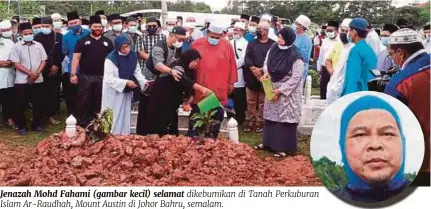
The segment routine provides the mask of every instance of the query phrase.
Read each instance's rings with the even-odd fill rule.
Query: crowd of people
[[[43,132],[42,123],[46,120],[52,124],[59,123],[54,119],[60,110],[60,97],[65,100],[68,115],[75,115],[80,126],[86,127],[97,114],[110,107],[114,113],[113,134],[128,135],[131,130],[130,118],[133,104],[139,103],[137,127],[137,134],[178,134],[178,109],[181,105],[193,114],[200,112],[197,104],[213,92],[223,106],[216,109],[212,119],[222,121],[227,110],[229,117],[234,117],[246,132],[263,133],[262,143],[254,148],[272,150],[275,156],[282,157],[297,150],[297,128],[301,118],[302,94],[305,81],[311,64],[315,64],[320,75],[320,97],[330,104],[341,97],[355,92],[368,90],[368,82],[375,77],[370,70],[386,71],[393,68],[399,71],[386,87],[385,93],[394,96],[410,107],[420,121],[426,137],[426,148],[429,148],[429,72],[430,28],[429,24],[423,27],[425,37],[421,37],[405,19],[399,19],[396,24],[385,24],[381,31],[372,28],[367,20],[360,18],[328,21],[313,37],[308,36],[312,21],[305,15],[298,16],[292,25],[283,26],[280,19],[269,14],[254,16],[244,15],[228,24],[215,19],[206,19],[204,29],[197,28],[195,17],[168,19],[162,24],[158,18],[145,18],[139,13],[127,17],[98,11],[87,20],[74,11],[68,13],[65,20],[58,12],[48,17],[34,18],[31,22],[20,20],[18,16],[0,22],[0,99],[5,123],[23,135],[28,133],[25,112],[27,108],[32,108],[32,131]],[[270,79],[273,86],[273,98],[269,101],[265,96],[261,81]],[[195,129],[196,119],[190,118],[188,135],[193,137],[199,134]],[[429,173],[429,149],[422,171]],[[210,137],[217,138],[221,126],[214,126]]]

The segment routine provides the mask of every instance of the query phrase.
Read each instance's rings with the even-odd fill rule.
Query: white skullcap
[[[237,22],[234,24],[234,28],[238,28],[242,30],[245,30],[246,26],[245,27],[245,23],[241,22]]]
[[[196,25],[194,22],[185,22],[183,25],[184,28],[188,28],[193,29],[197,26]]]
[[[346,18],[342,21],[341,26],[342,27],[349,27],[349,25],[352,20],[351,18]]]
[[[263,21],[259,22],[258,27],[262,27],[267,30],[271,29],[269,28],[271,27],[269,23],[264,21],[262,22]]]
[[[55,20],[61,19],[61,15],[58,13],[53,13],[51,16],[52,19]]]
[[[402,28],[404,29],[400,29],[390,35],[389,40],[389,44],[409,44],[413,43],[420,42],[419,38],[418,37],[418,33],[415,31],[409,28]]]
[[[165,22],[166,23],[171,22],[175,22],[176,24],[177,20],[176,18],[167,18]]]
[[[268,14],[265,14],[261,16],[260,21],[266,21],[271,22],[272,20],[272,16]]]
[[[308,29],[311,24],[311,20],[306,16],[305,15],[301,15],[294,21],[298,23],[307,29]]]
[[[210,25],[208,29],[209,29],[210,32],[217,34],[223,34],[224,29],[226,28],[221,22],[217,21],[212,21]]]
[[[7,29],[12,27],[11,22],[8,20],[3,20],[5,21],[1,21],[0,24],[0,29]]]

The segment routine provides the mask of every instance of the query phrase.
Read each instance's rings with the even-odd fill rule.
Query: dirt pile
[[[246,144],[237,144],[224,140],[208,140],[203,144],[193,141],[186,137],[166,136],[162,138],[155,136],[113,136],[103,141],[93,144],[87,140],[83,130],[79,130],[78,136],[72,140],[68,139],[64,133],[55,134],[39,143],[35,149],[23,148],[14,148],[0,144],[0,186],[28,185],[35,186],[166,186],[308,186],[321,185],[308,158],[301,156],[289,157],[281,161],[270,158],[263,159]]]

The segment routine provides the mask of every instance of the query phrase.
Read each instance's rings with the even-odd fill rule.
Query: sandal
[[[285,157],[288,155],[284,152],[276,152],[274,155],[274,157],[279,157],[280,158]]]
[[[265,148],[263,144],[260,144],[256,146],[253,148],[256,150],[264,150]]]
[[[257,133],[262,133],[263,132],[263,128],[260,126],[258,126],[255,131]]]
[[[244,132],[248,133],[252,131],[253,127],[249,125],[244,128]]]

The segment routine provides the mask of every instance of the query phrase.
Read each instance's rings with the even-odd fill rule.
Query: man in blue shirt
[[[311,20],[306,16],[304,15],[300,15],[295,21],[293,25],[294,29],[296,32],[296,38],[294,44],[295,46],[299,48],[304,59],[305,71],[304,69],[303,81],[304,83],[308,74],[309,68],[309,61],[311,57],[312,47],[312,43],[311,39],[306,32],[311,24]]]
[[[367,37],[368,29],[368,23],[365,19],[361,18],[356,18],[351,21],[350,26],[350,30],[348,34],[348,39],[356,45],[351,49],[349,54],[346,69],[345,82],[344,80],[343,89],[341,95],[342,96],[360,91],[368,91],[368,81],[375,77],[371,74],[371,70],[376,69],[377,65],[377,57],[372,48],[366,43],[365,38]]]
[[[73,59],[73,55],[77,41],[83,37],[89,35],[90,31],[81,27],[81,21],[77,12],[74,11],[67,14],[68,24],[69,31],[63,36],[62,43],[62,52],[67,56],[70,61],[67,68],[63,70],[64,72],[62,80],[63,94],[66,103],[68,115],[74,114],[75,110],[76,102],[77,90],[77,86],[70,83],[70,78],[71,60]]]
[[[259,23],[260,19],[258,16],[252,16],[248,26],[248,31],[244,36],[245,39],[249,42],[250,42],[256,39],[257,37],[257,27]]]

